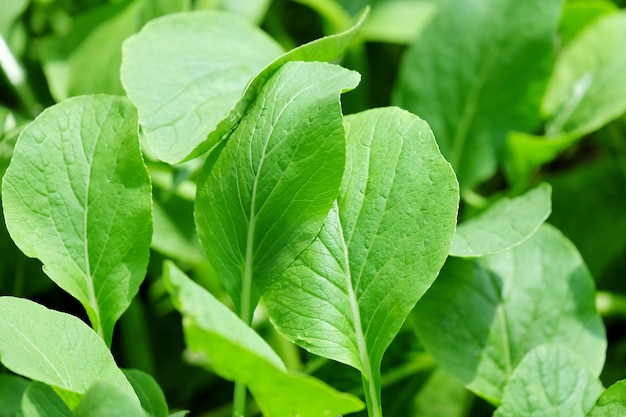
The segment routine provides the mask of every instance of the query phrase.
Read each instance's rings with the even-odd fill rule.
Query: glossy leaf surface
[[[434,280],[446,256],[454,231],[458,201],[458,186],[452,169],[439,153],[428,125],[417,117],[397,108],[385,108],[346,117],[348,149],[345,175],[337,202],[316,239],[274,284],[264,298],[273,322],[287,337],[313,353],[348,364],[362,371],[372,391],[366,394],[376,399],[380,388],[379,369],[383,354],[395,336],[409,312]]]
[[[547,184],[543,184],[521,196],[511,199],[504,197],[497,201],[480,215],[458,225],[449,254],[453,256],[466,257],[478,257],[493,254],[507,250],[523,242],[535,233],[551,213],[551,187]]]
[[[583,358],[570,352],[565,345],[547,344],[535,348],[526,355],[512,374],[509,382],[504,391],[501,405],[493,417],[551,417],[555,416],[584,417],[591,408],[602,391],[603,387],[597,377],[586,368]]]
[[[449,258],[438,279],[416,307],[415,318],[419,338],[442,367],[465,383],[468,388],[493,403],[499,403],[504,389],[515,369],[527,353],[537,346],[547,343],[561,343],[572,348],[573,352],[585,361],[592,375],[599,375],[604,363],[606,343],[604,326],[596,311],[594,283],[579,254],[570,242],[551,226],[543,225],[530,239],[508,251],[475,260]]]
[[[443,0],[435,17],[407,52],[401,67],[398,82],[394,92],[394,103],[422,117],[429,122],[444,156],[453,164],[462,187],[472,187],[493,175],[508,131],[532,129],[539,121],[538,108],[544,91],[552,59],[553,38],[557,28],[562,2],[558,0],[530,0],[521,2],[516,0],[476,0],[460,2],[452,0]]]
[[[237,312],[248,321],[260,296],[271,283],[316,236],[337,194],[344,168],[345,142],[339,99],[339,93],[358,84],[358,74],[333,65],[321,63],[291,62],[284,65],[265,85],[259,96],[218,155],[208,160],[198,184],[198,192],[195,205],[195,216],[199,236],[212,267],[235,303]]]
[[[73,98],[47,109],[21,133],[10,165],[3,179],[3,205],[8,230],[18,247],[28,256],[40,259],[48,276],[83,304],[95,330],[110,344],[114,324],[129,305],[145,275],[152,231],[151,220],[151,190],[149,178],[139,150],[136,112],[125,98],[100,95]]]
[[[224,378],[245,384],[255,398],[264,415],[268,417],[278,417],[296,415],[307,417],[332,416],[357,411],[363,408],[362,402],[352,395],[340,393],[318,380],[309,376],[290,373],[277,355],[265,341],[211,294],[185,276],[174,264],[168,262],[165,266],[164,278],[174,304],[183,316],[183,322],[187,346],[192,350],[204,354],[210,358],[213,370]]]

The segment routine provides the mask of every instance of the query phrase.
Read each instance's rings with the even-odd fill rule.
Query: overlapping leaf
[[[538,346],[526,355],[512,374],[509,382],[504,391],[501,405],[497,410],[493,417],[551,417],[555,416],[584,417],[591,408],[602,391],[603,387],[598,378],[587,369],[581,357],[570,352],[566,345],[550,344]]]
[[[524,356],[534,348],[545,343],[560,343],[566,345],[586,363],[590,373],[598,376],[604,364],[606,344],[604,326],[595,309],[595,290],[592,278],[574,247],[567,239],[552,227],[544,224],[530,239],[508,251],[475,260],[449,259],[436,282],[414,309],[419,338],[442,367],[465,383],[468,388],[494,403],[500,403],[505,386]]]
[[[51,279],[83,304],[96,331],[110,344],[114,323],[129,305],[145,275],[151,236],[151,191],[149,179],[139,149],[136,112],[128,100],[118,97],[100,95],[73,98],[47,109],[21,133],[10,165],[3,179],[3,204],[7,228],[16,244],[27,256],[39,258],[43,262],[45,271]]]
[[[29,300],[6,296],[0,298],[0,361],[9,369],[15,373],[60,389],[60,394],[65,401],[70,403],[76,399],[76,395],[84,395],[91,386],[98,381],[105,381],[114,385],[139,407],[139,402],[130,384],[116,365],[112,356],[103,340],[77,317],[51,310]]]
[[[500,199],[480,215],[460,224],[457,228],[450,252],[450,256],[471,257],[478,257],[493,254],[507,250],[523,242],[535,233],[551,213],[551,187],[547,184],[543,184],[521,196],[512,199],[506,198]]]
[[[272,286],[264,298],[273,322],[288,338],[312,352],[350,365],[362,371],[367,387],[368,407],[380,409],[380,364],[384,352],[395,336],[409,312],[434,280],[446,256],[454,231],[458,200],[458,185],[450,165],[441,157],[427,124],[415,116],[396,108],[386,108],[362,113],[345,118],[348,147],[345,175],[337,203],[331,211],[321,232],[313,242]]]
[[[224,378],[246,384],[266,417],[299,416],[306,417],[333,416],[357,411],[363,408],[362,402],[352,395],[340,393],[318,380],[309,376],[289,373],[280,359],[267,343],[231,311],[204,289],[189,279],[172,263],[167,262],[165,266],[164,279],[173,302],[182,315],[187,346],[192,350],[206,355],[211,359],[212,369]]]
[[[250,319],[260,296],[267,287],[314,238],[319,231],[338,191],[345,162],[345,140],[339,98],[340,91],[354,87],[359,82],[358,74],[334,65],[323,63],[289,62],[282,67],[264,86],[257,99],[219,153],[215,152],[207,163],[199,180],[195,209],[195,215],[198,233],[212,267],[234,301],[237,311],[245,321]]]
[[[539,121],[538,108],[544,91],[552,61],[552,48],[561,8],[562,0],[479,0],[465,1],[443,0],[436,16],[405,55],[400,71],[399,80],[394,92],[394,103],[419,115],[430,123],[443,154],[454,166],[462,187],[472,187],[495,173],[498,159],[508,131],[532,129]]]
[[[597,402],[588,415],[588,417],[618,417],[626,415],[626,380],[621,380],[610,386],[599,398]]]
[[[129,96],[139,110],[140,122],[152,148],[160,159],[174,163],[197,156],[217,145],[246,112],[270,77],[285,63],[291,61],[330,61],[342,53],[354,38],[364,18],[365,12],[354,27],[342,33],[318,39],[281,55],[282,50],[276,42],[256,27],[235,15],[221,12],[209,11],[173,15],[151,22],[138,34],[125,42],[122,69],[122,81]]]

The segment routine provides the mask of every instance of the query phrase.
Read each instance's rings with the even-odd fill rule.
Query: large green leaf
[[[309,376],[296,374],[287,371],[281,360],[266,342],[232,312],[207,291],[189,279],[172,262],[166,262],[164,269],[164,279],[174,304],[183,316],[183,322],[187,346],[192,350],[208,356],[211,360],[211,368],[224,378],[246,384],[266,417],[298,416],[307,417],[332,416],[357,411],[363,408],[362,402],[352,395],[340,393],[318,380]]]
[[[111,354],[103,340],[78,318],[67,314],[51,310],[26,299],[5,296],[0,299],[0,361],[9,369],[15,373],[60,389],[58,392],[65,401],[71,403],[77,394],[82,395],[97,381],[105,381],[116,386],[139,406],[139,401],[135,395],[132,386],[117,367]]]
[[[270,284],[317,235],[337,194],[344,168],[345,154],[345,142],[339,98],[340,91],[356,86],[359,79],[358,74],[334,65],[323,63],[291,62],[286,64],[270,79],[219,154],[215,152],[208,161],[199,180],[195,209],[195,215],[198,233],[212,267],[235,303],[236,309],[245,322],[250,319],[260,296]]]
[[[576,354],[583,359],[592,374],[598,376],[604,363],[606,344],[604,326],[595,309],[595,290],[592,278],[575,248],[566,238],[551,226],[544,224],[530,239],[508,251],[475,260],[449,259],[436,282],[416,306],[415,317],[419,338],[442,367],[465,383],[467,387],[493,403],[500,403],[503,389],[523,357],[536,346],[547,343],[561,343],[571,347]]]
[[[446,257],[454,232],[458,203],[458,185],[451,167],[441,156],[428,125],[417,117],[397,108],[384,108],[346,117],[348,149],[345,174],[338,200],[316,240],[310,245],[273,285],[265,296],[266,305],[277,328],[290,339],[313,353],[351,365],[362,372],[367,387],[368,407],[380,408],[380,364],[385,351],[399,330],[407,315],[434,280]]]
[[[621,380],[610,386],[599,398],[596,404],[588,415],[588,417],[618,417],[626,415],[626,380]]]
[[[149,413],[152,417],[167,417],[168,413],[168,408],[164,394],[156,381],[148,373],[133,369],[126,369],[122,371],[131,384],[139,399],[144,410]]]
[[[208,11],[168,16],[150,23],[139,34],[125,42],[122,68],[122,81],[129,96],[138,108],[141,124],[152,148],[160,159],[172,163],[195,157],[211,149],[223,139],[237,123],[256,99],[266,81],[285,63],[291,61],[330,61],[340,55],[355,37],[365,17],[365,11],[353,27],[342,33],[321,38],[283,54],[279,45],[267,35],[246,21],[231,14],[213,11]],[[170,81],[163,83],[164,77]]]
[[[472,187],[494,174],[506,134],[510,129],[523,131],[533,128],[539,121],[538,108],[544,91],[552,60],[553,41],[561,9],[562,0],[474,0],[468,1],[442,0],[437,2],[441,6],[436,16],[406,53],[400,70],[399,79],[393,95],[395,103],[419,115],[429,122],[441,147],[442,154],[452,163],[463,187]]]
[[[450,256],[471,257],[478,257],[493,254],[507,250],[523,242],[535,233],[551,213],[551,187],[547,184],[543,184],[521,196],[511,199],[505,197],[500,199],[480,215],[460,224],[457,228],[450,252]]]
[[[8,230],[16,244],[27,256],[39,258],[51,279],[81,302],[85,308],[95,330],[110,344],[114,323],[129,305],[145,275],[151,236],[151,191],[149,179],[139,149],[136,111],[125,98],[100,95],[73,98],[47,109],[20,134],[12,160],[3,179],[3,205]]]
[[[601,384],[596,375],[592,374],[585,366],[584,359],[570,352],[566,345],[546,344],[537,347],[526,355],[512,374],[509,382],[504,391],[501,405],[497,410],[493,417],[552,417],[556,416],[583,417],[590,410],[603,389]]]
[[[197,11],[170,15],[151,21],[138,34],[131,37],[124,43],[121,73],[122,82],[129,97],[138,108],[141,126],[148,138],[150,146],[160,159],[173,163],[182,161],[196,148],[235,105],[249,80],[273,59],[281,54],[282,50],[278,44],[254,25],[232,14],[215,11]]]
[[[124,94],[120,80],[120,66],[122,59],[122,42],[151,19],[165,14],[184,10],[188,0],[125,0],[93,8],[81,15],[72,22],[71,30],[66,34],[49,36],[41,42],[41,54],[43,67],[53,97],[58,101],[80,94],[99,93]]]

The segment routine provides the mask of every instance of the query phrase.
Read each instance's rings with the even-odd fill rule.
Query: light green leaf
[[[575,353],[584,360],[592,374],[599,375],[605,359],[606,340],[604,326],[595,309],[595,290],[593,280],[574,246],[553,227],[545,224],[529,239],[508,251],[474,260],[449,258],[435,283],[415,307],[415,320],[419,338],[441,366],[462,381],[470,389],[493,403],[499,403],[505,386],[524,356],[537,346],[547,343],[561,343],[572,347]]]
[[[504,391],[501,405],[497,410],[493,417],[552,417],[556,416],[579,417],[584,417],[593,405],[603,389],[601,384],[596,375],[589,372],[584,363],[584,359],[568,350],[568,345],[546,344],[538,347],[529,352],[522,360],[511,376],[510,380]]]
[[[10,32],[11,27],[15,20],[24,12],[28,5],[29,0],[13,0],[9,1],[4,1],[0,2],[0,35],[6,39],[7,39]]]
[[[168,417],[168,408],[165,397],[158,383],[147,373],[133,369],[124,369],[123,372],[126,377],[131,384],[141,403],[143,409],[153,417]]]
[[[363,408],[362,402],[352,395],[340,393],[318,380],[309,376],[296,374],[287,371],[280,359],[266,342],[232,312],[207,291],[189,279],[172,262],[166,262],[164,269],[164,279],[174,304],[183,316],[184,329],[187,346],[192,350],[208,356],[211,360],[212,367],[221,377],[246,384],[265,416],[270,417],[295,416],[307,417],[332,416],[357,411]]]
[[[109,345],[115,322],[129,305],[145,275],[151,236],[151,190],[148,175],[139,150],[136,112],[125,98],[100,95],[73,98],[47,109],[20,134],[11,163],[3,179],[3,205],[8,230],[18,247],[28,256],[40,258],[49,277],[83,304],[95,329]]]
[[[52,388],[45,384],[36,381],[31,383],[26,391],[22,400],[22,406],[23,417],[73,417],[74,415],[68,407]]]
[[[626,415],[626,380],[622,380],[613,384],[604,392],[600,396],[596,404],[588,415],[588,417],[620,417]]]
[[[366,9],[353,27],[342,33],[325,37],[301,46],[281,55],[282,49],[274,40],[254,26],[230,14],[213,11],[174,15],[151,22],[139,34],[125,42],[122,69],[122,81],[130,98],[139,109],[140,122],[151,146],[159,158],[167,162],[176,163],[196,157],[213,148],[230,132],[252,105],[265,84],[282,65],[291,61],[331,61],[341,54],[354,39],[367,14]],[[162,83],[164,77],[169,78],[170,82]]]
[[[620,9],[612,0],[578,0],[576,1],[566,1],[564,5],[559,28],[560,41],[565,45],[572,41],[576,36],[590,24],[598,18],[604,15],[616,12]]]
[[[192,223],[193,230],[187,230],[181,227],[181,211],[168,212],[159,202],[153,200],[153,225],[154,229],[151,246],[155,250],[173,259],[192,264],[200,264],[206,261],[195,230]],[[191,214],[192,210],[188,210],[191,218]]]
[[[393,94],[393,102],[417,114],[429,122],[444,155],[453,165],[463,188],[471,188],[494,174],[507,132],[511,130],[524,131],[535,127],[539,120],[538,109],[552,62],[553,41],[561,9],[562,0],[473,0],[469,1],[441,0],[436,3],[441,5],[435,17],[407,52],[400,70],[399,79]]]
[[[362,372],[367,389],[368,407],[380,413],[380,365],[384,353],[417,301],[433,282],[446,257],[454,232],[458,203],[458,185],[451,167],[441,156],[428,125],[416,116],[396,108],[386,108],[361,113],[345,118],[348,146],[345,174],[337,204],[330,213],[318,237],[297,259],[273,285],[265,296],[265,302],[273,322],[288,338],[313,353],[351,365]]]
[[[7,417],[11,417],[18,416],[19,411],[21,410],[21,403],[22,397],[29,385],[29,381],[18,376],[2,373],[0,376],[0,416]]]
[[[121,416],[146,417],[150,417],[142,409],[137,402],[136,397],[132,397],[126,392],[115,385],[107,381],[98,381],[89,388],[76,411],[76,417],[117,417]]]
[[[467,412],[473,396],[459,381],[447,372],[438,367],[430,376],[415,398],[415,411],[412,417],[462,417],[469,416]]]
[[[480,215],[460,224],[457,229],[449,254],[453,256],[466,257],[478,257],[493,254],[507,250],[523,242],[533,235],[548,217],[551,211],[551,186],[544,183],[521,196],[511,199],[505,197],[500,199]]]
[[[565,134],[579,137],[591,132],[623,114],[626,110],[626,79],[615,75],[621,74],[626,64],[626,11],[607,15],[598,19],[577,36],[563,51],[558,58],[542,106],[542,111],[549,119],[546,126],[546,136]]]
[[[172,163],[180,162],[187,157],[228,114],[240,98],[247,83],[265,66],[282,53],[280,46],[260,29],[241,18],[229,13],[214,11],[198,11],[171,15],[151,21],[138,33],[124,42],[121,75],[122,82],[129,97],[138,109],[141,125],[151,147],[160,159]]]
[[[370,15],[363,25],[362,35],[365,40],[377,42],[385,42],[403,44],[408,44],[413,42],[431,20],[437,11],[437,6],[433,3],[422,1],[396,0],[392,1],[379,2],[373,5],[372,10]]]
[[[243,17],[247,20],[257,25],[261,24],[266,14],[272,0],[218,0],[220,9],[222,9]]]
[[[97,381],[106,381],[115,386],[140,405],[129,382],[117,367],[111,354],[102,339],[78,318],[67,314],[51,310],[26,299],[5,296],[0,298],[0,361],[14,373],[59,388],[58,392],[66,402],[75,398],[77,394],[85,394],[91,385]]]
[[[257,99],[220,152],[211,155],[198,182],[195,215],[198,233],[210,263],[234,302],[238,313],[245,321],[249,320],[261,295],[270,284],[317,235],[338,191],[345,162],[345,142],[339,98],[340,92],[357,85],[359,78],[357,73],[326,63],[288,62],[264,86]]]
[[[165,14],[184,10],[187,0],[156,1],[152,0],[127,0],[90,9],[73,22],[71,31],[63,36],[51,36],[44,39],[41,45],[41,52],[43,67],[52,95],[59,102],[71,96],[94,93],[123,94],[119,70],[122,59],[121,47],[124,40],[151,19]]]

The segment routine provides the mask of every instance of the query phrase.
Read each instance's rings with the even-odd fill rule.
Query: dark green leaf
[[[74,415],[68,407],[52,388],[45,384],[38,382],[32,382],[26,391],[22,403],[22,407],[23,417],[73,417]]]
[[[164,394],[156,381],[148,373],[133,369],[126,369],[122,371],[131,384],[141,403],[143,409],[153,417],[168,417],[168,408]]]

